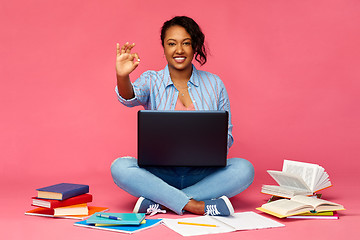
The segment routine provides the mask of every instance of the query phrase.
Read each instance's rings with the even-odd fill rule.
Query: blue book
[[[94,224],[90,224],[86,222],[86,220],[74,223],[74,226],[84,227],[102,230],[111,231],[117,232],[128,233],[130,234],[153,227],[161,223],[162,219],[146,219],[146,221],[144,224],[136,225],[125,225],[105,226],[95,226]]]
[[[87,185],[78,184],[66,183],[62,183],[58,184],[36,189],[38,192],[38,198],[48,199],[63,200],[76,196],[90,192],[89,191],[89,186]]]
[[[141,223],[145,218],[145,213],[112,213],[108,212],[104,213],[103,212],[99,212],[90,216],[86,221],[86,223],[91,224],[103,224],[124,225],[140,225]],[[102,216],[97,216],[100,215]]]

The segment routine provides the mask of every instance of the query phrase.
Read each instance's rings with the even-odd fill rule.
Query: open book
[[[269,170],[267,171],[272,177],[279,185],[263,185],[261,192],[267,194],[283,197],[290,198],[296,195],[311,195],[315,192],[331,186],[331,183],[329,179],[329,175],[324,171],[324,168],[316,164],[307,163],[295,161],[288,160],[284,160],[283,167],[282,171]]]
[[[289,199],[281,199],[271,202],[263,204],[260,208],[256,209],[275,216],[281,218],[293,215],[301,214],[307,212],[314,211],[318,212],[331,211],[345,210],[343,206],[339,204],[321,199],[301,195],[297,195]]]

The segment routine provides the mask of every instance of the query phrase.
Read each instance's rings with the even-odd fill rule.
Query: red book
[[[83,194],[64,200],[58,200],[46,199],[42,199],[35,197],[32,198],[32,205],[46,208],[55,208],[62,207],[79,204],[85,203],[92,202],[92,195],[90,194]]]

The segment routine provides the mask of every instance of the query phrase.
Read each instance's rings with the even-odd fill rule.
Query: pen
[[[119,217],[109,215],[101,214],[97,214],[95,215],[99,217],[106,218],[116,220],[123,220]]]
[[[217,227],[217,225],[207,224],[196,223],[184,222],[178,222],[178,224],[192,225],[199,226],[213,227]]]

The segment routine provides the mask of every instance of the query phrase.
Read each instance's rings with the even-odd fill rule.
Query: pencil
[[[119,217],[114,216],[103,214],[97,214],[95,215],[99,217],[106,218],[116,220],[123,220]]]
[[[199,226],[213,227],[217,227],[217,225],[207,224],[196,223],[184,222],[178,222],[178,224],[192,225]]]

